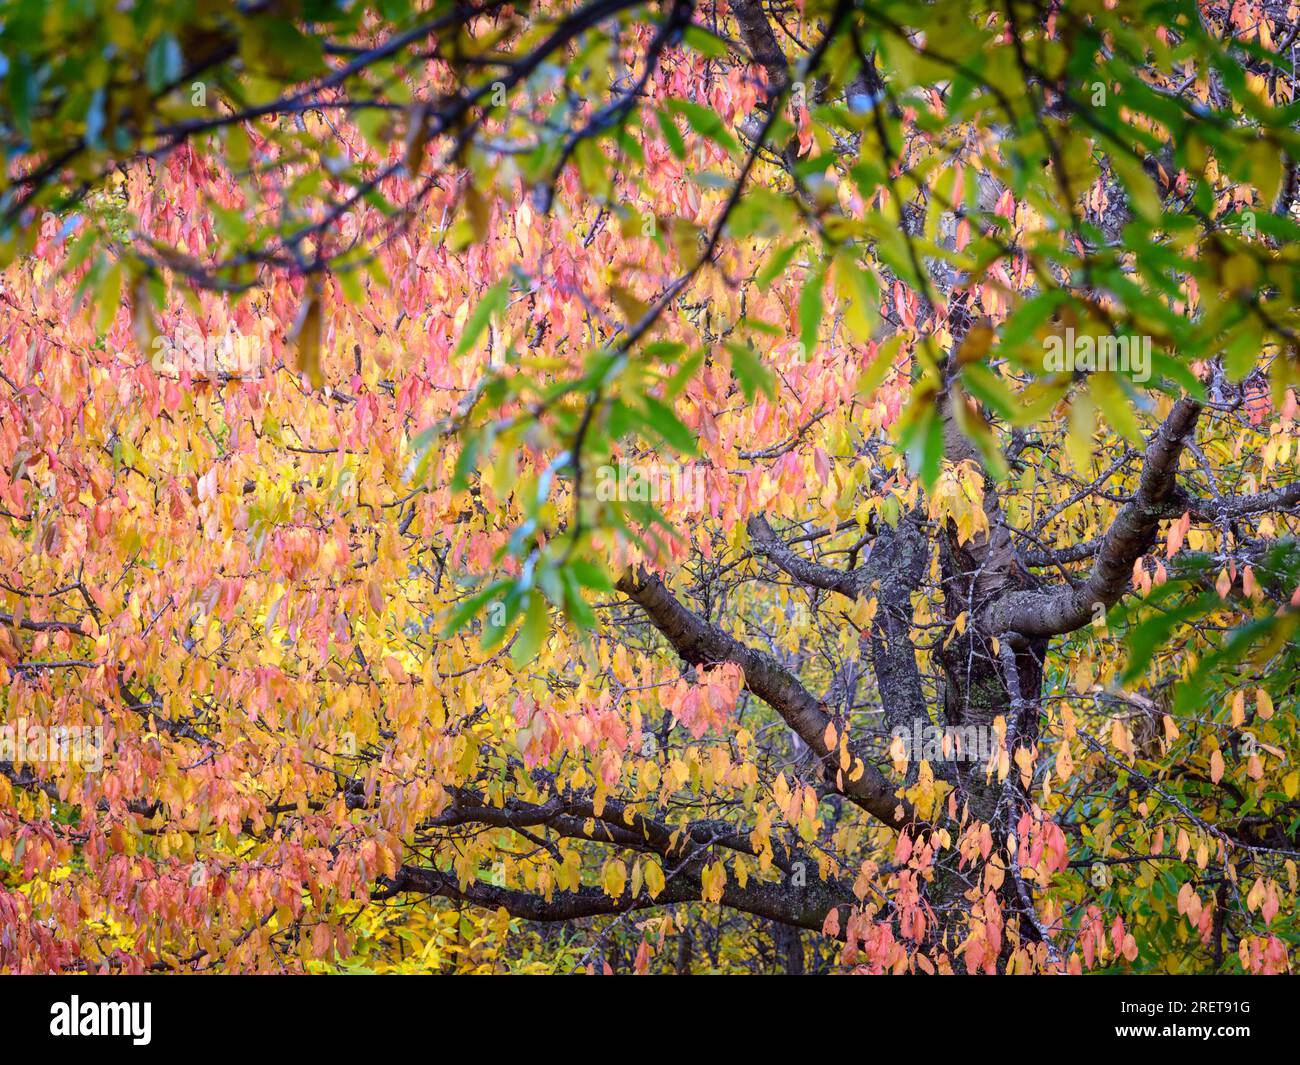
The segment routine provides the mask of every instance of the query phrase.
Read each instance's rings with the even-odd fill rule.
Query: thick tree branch
[[[913,720],[930,721],[911,635],[912,612],[911,597],[924,578],[929,557],[928,543],[911,514],[904,517],[895,529],[885,525],[877,532],[867,562],[853,570],[839,570],[804,559],[777,536],[763,515],[754,515],[746,522],[754,549],[796,580],[808,586],[834,591],[854,601],[863,596],[875,596],[878,608],[870,633],[871,656],[888,728],[911,728]]]
[[[786,57],[762,8],[761,0],[732,0],[730,7],[739,27],[742,38],[752,57],[766,72],[771,100],[777,92],[784,90],[789,81],[789,75]]]
[[[1272,490],[1251,495],[1224,498],[1221,504],[1208,500],[1192,500],[1186,508],[1192,520],[1208,523],[1216,523],[1224,519],[1236,519],[1254,514],[1286,510],[1300,503],[1300,481]]]
[[[901,518],[896,528],[882,527],[873,543],[870,557],[859,570],[864,593],[877,596],[877,610],[871,629],[872,662],[887,724],[891,731],[902,727],[910,731],[915,721],[929,725],[931,721],[911,633],[913,618],[912,598],[927,573],[930,557],[930,545],[912,513]],[[946,765],[940,768],[944,776],[948,769]]]
[[[914,820],[908,804],[894,796],[896,788],[877,767],[860,761],[862,772],[855,781],[851,779],[856,765],[841,773],[838,768],[838,750],[829,749],[826,742],[827,727],[833,723],[823,704],[805,689],[795,676],[770,656],[739,642],[724,631],[702,620],[678,602],[659,577],[638,566],[637,572],[627,571],[616,586],[638,605],[684,660],[697,666],[731,661],[743,670],[746,687],[780,714],[790,728],[803,740],[822,762],[828,780],[838,792],[891,827],[901,828]]]
[[[511,797],[501,807],[493,806],[479,793],[469,788],[452,789],[453,804],[436,817],[424,823],[428,827],[448,827],[479,824],[508,828],[551,827],[561,835],[617,844],[634,849],[653,852],[669,858],[685,856],[691,843],[721,847],[756,858],[761,855],[748,836],[737,831],[735,825],[716,819],[694,821],[679,827],[673,827],[634,811],[632,804],[608,798],[598,813],[594,802],[586,796],[553,795],[540,803],[531,803]],[[773,863],[784,871],[789,869],[789,856],[778,851],[773,856]]]
[[[771,527],[764,515],[756,514],[747,519],[747,528],[754,550],[768,559],[796,580],[807,586],[836,592],[851,600],[856,600],[861,593],[862,583],[862,570],[840,570],[805,559],[782,541]]]
[[[1195,401],[1186,397],[1179,401],[1149,441],[1137,490],[1131,502],[1125,505],[1104,537],[1088,579],[1077,588],[1011,592],[994,601],[985,611],[984,624],[986,631],[997,633],[1010,632],[1034,639],[1062,634],[1082,627],[1092,619],[1096,605],[1106,608],[1118,601],[1127,589],[1135,561],[1152,547],[1161,518],[1166,515],[1174,497],[1178,461],[1195,428],[1202,407]]]
[[[1286,511],[1300,503],[1300,481],[1273,490],[1245,496],[1227,497],[1221,501],[1173,498],[1164,510],[1164,517],[1177,517],[1186,512],[1194,523],[1217,524],[1225,520],[1234,520],[1257,514]],[[1030,567],[1050,567],[1084,560],[1095,555],[1102,545],[1104,539],[1099,537],[1068,545],[1022,552],[1022,558]]]
[[[14,615],[6,613],[0,613],[0,623],[35,632],[63,631],[82,636],[89,636],[88,632],[77,622],[53,620],[39,621],[26,618],[16,619]]]
[[[557,922],[612,915],[670,904],[700,901],[703,892],[698,877],[687,871],[678,871],[666,881],[663,891],[654,899],[645,891],[634,897],[627,892],[616,898],[595,887],[554,892],[550,898],[479,882],[462,886],[455,877],[428,867],[403,865],[393,878],[384,878],[372,898],[381,901],[406,892],[446,897],[490,909],[504,909],[513,916],[535,922]],[[744,887],[729,880],[721,899],[722,905],[787,925],[820,931],[830,908],[851,902],[831,886],[813,878],[805,887],[750,882]]]

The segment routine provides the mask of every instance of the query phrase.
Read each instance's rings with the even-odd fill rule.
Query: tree
[[[300,4],[17,6],[0,21],[4,344],[0,352],[0,708],[0,969],[406,969],[483,970],[1288,971],[1294,939],[1300,797],[1295,708],[1300,590],[1295,463],[1298,105],[1289,61],[1300,24],[1286,3],[1130,3],[594,2],[565,4]]]

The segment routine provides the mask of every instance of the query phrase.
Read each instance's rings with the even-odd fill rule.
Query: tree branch
[[[1159,524],[1175,494],[1177,469],[1180,456],[1192,436],[1202,407],[1189,397],[1179,400],[1149,441],[1136,495],[1120,512],[1104,537],[1089,577],[1077,588],[1059,587],[1043,591],[1020,591],[1008,593],[993,602],[984,613],[984,627],[992,633],[1012,632],[1029,638],[1059,635],[1080,628],[1093,619],[1095,606],[1109,607],[1119,600],[1128,586],[1134,563],[1152,546]]]
[[[829,749],[826,742],[827,727],[833,723],[824,705],[805,689],[795,676],[770,656],[744,644],[692,613],[678,602],[659,577],[639,566],[636,572],[630,570],[618,580],[617,589],[637,603],[684,660],[697,666],[731,661],[743,670],[746,687],[780,714],[786,723],[821,760],[827,779],[838,792],[891,827],[901,828],[914,820],[908,803],[895,797],[896,788],[877,767],[859,760],[863,770],[856,780],[850,780],[856,765],[847,772],[838,772],[838,748]]]
[[[504,909],[513,916],[535,922],[558,922],[613,915],[670,904],[701,901],[703,888],[695,874],[683,870],[670,877],[656,899],[644,891],[635,897],[626,891],[618,898],[596,888],[554,892],[550,898],[476,881],[463,887],[455,877],[428,867],[403,865],[393,878],[380,878],[380,888],[371,898],[380,902],[406,892],[446,897],[489,909]],[[787,925],[821,931],[828,910],[851,902],[833,887],[813,878],[804,886],[750,882],[744,887],[729,879],[720,900],[722,905]]]

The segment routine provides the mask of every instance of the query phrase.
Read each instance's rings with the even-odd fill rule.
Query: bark
[[[762,9],[761,0],[732,0],[730,7],[740,29],[741,36],[753,60],[763,68],[767,76],[769,91],[772,96],[785,88],[789,81],[788,67],[785,55],[767,18]]]
[[[552,795],[543,802],[531,803],[509,796],[501,807],[491,805],[484,796],[470,788],[451,788],[453,802],[445,811],[420,826],[425,829],[480,824],[506,828],[549,827],[564,836],[611,843],[677,860],[688,854],[692,845],[718,847],[757,859],[761,854],[747,835],[737,833],[728,821],[702,819],[674,827],[636,812],[630,804],[608,798],[598,811],[593,799],[580,795]],[[774,866],[788,874],[793,861],[803,856],[780,849],[771,856]]]
[[[917,522],[918,515],[912,514],[901,519],[897,528],[883,527],[875,537],[868,560],[854,570],[837,570],[805,559],[780,540],[763,515],[755,515],[746,523],[754,549],[795,579],[808,586],[834,591],[851,600],[874,595],[878,610],[869,635],[870,650],[885,720],[890,730],[900,727],[910,730],[913,722],[931,723],[911,634],[912,613],[911,598],[925,576],[929,559],[929,546]]]
[[[371,897],[379,902],[406,892],[448,898],[490,909],[504,909],[511,915],[525,920],[547,923],[614,915],[670,904],[701,901],[702,891],[698,876],[686,870],[670,876],[657,899],[644,892],[633,898],[626,890],[622,897],[612,897],[600,888],[583,888],[573,891],[555,891],[550,898],[525,891],[498,887],[479,880],[462,885],[455,876],[425,866],[403,865],[392,878],[380,878],[380,888]],[[750,881],[744,888],[729,879],[720,902],[729,908],[800,928],[820,931],[828,912],[854,898],[840,884],[823,882],[814,877],[804,887]]]
[[[1123,508],[1101,542],[1090,576],[1080,587],[1006,594],[987,609],[982,624],[988,632],[1043,638],[1071,632],[1090,622],[1098,605],[1105,609],[1117,602],[1129,585],[1133,565],[1153,544],[1161,517],[1169,516],[1171,503],[1180,508],[1185,504],[1176,494],[1176,475],[1180,456],[1191,438],[1201,409],[1197,402],[1187,397],[1179,401],[1149,441],[1137,491],[1132,500]]]
[[[772,923],[773,943],[777,973],[788,975],[804,975],[804,962],[802,936],[799,929],[782,923]]]

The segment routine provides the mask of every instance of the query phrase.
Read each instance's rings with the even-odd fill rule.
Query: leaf
[[[491,286],[483,296],[468,317],[454,352],[456,356],[461,356],[472,350],[488,326],[493,314],[503,314],[508,304],[508,295],[510,287],[510,278],[503,278]]]
[[[1255,318],[1245,320],[1226,342],[1223,361],[1224,367],[1230,379],[1235,382],[1243,380],[1255,367],[1259,360],[1263,346],[1262,326]]]
[[[662,869],[654,859],[648,859],[645,864],[644,873],[644,879],[646,890],[652,899],[657,899],[664,889],[665,885],[665,879]]]
[[[901,335],[896,334],[880,344],[872,361],[859,377],[856,388],[857,394],[865,398],[872,399],[896,363],[902,342]]]
[[[1055,310],[1069,299],[1066,293],[1058,289],[1052,289],[1022,302],[1002,326],[1002,345],[1011,348],[1017,348],[1024,344],[1033,336],[1037,329],[1049,319]]]
[[[956,360],[959,365],[963,365],[980,362],[986,358],[994,343],[995,335],[991,326],[984,323],[979,323],[972,326],[968,331],[957,352]]]
[[[824,310],[823,286],[825,281],[826,266],[823,262],[809,274],[801,291],[798,310],[800,330],[800,339],[806,358],[810,358],[816,348],[819,330]]]
[[[961,369],[961,379],[967,391],[1000,417],[1014,423],[1019,413],[1019,405],[1001,378],[983,362],[969,362]]]
[[[773,281],[782,276],[790,263],[803,245],[802,240],[786,245],[770,258],[768,262],[756,276],[755,283],[760,289],[765,291],[770,288]]]
[[[613,590],[614,584],[604,569],[587,560],[575,559],[569,562],[569,567],[575,578],[581,586],[599,591],[608,592]]]
[[[606,862],[602,877],[602,884],[607,894],[613,898],[620,898],[624,892],[627,878],[626,867],[622,861],[616,859]]]
[[[321,363],[322,327],[321,293],[318,283],[313,282],[300,309],[296,327],[293,334],[294,351],[298,371],[306,375],[312,389],[320,389],[325,382]]]
[[[120,307],[124,271],[122,263],[118,259],[105,272],[96,295],[97,307],[96,332],[102,335],[108,331]]]
[[[685,389],[704,363],[706,352],[702,349],[694,352],[684,360],[663,388],[663,397],[665,402],[670,403],[676,399]]]
[[[527,610],[511,650],[511,660],[517,668],[522,668],[532,662],[538,653],[549,630],[549,613],[545,598],[536,591],[529,593]]]
[[[844,299],[844,320],[854,338],[862,343],[869,342],[878,326],[880,293],[874,275],[850,255],[842,254],[834,259],[836,290]]]
[[[668,443],[677,450],[685,454],[692,455],[696,453],[696,437],[677,417],[672,409],[647,394],[643,399],[643,415],[647,424]]]
[[[579,583],[575,573],[571,568],[565,568],[561,573],[565,611],[568,617],[579,630],[587,631],[596,627],[597,619],[594,613],[583,597],[579,587]]]
[[[747,400],[752,400],[757,391],[761,390],[771,398],[776,396],[772,376],[749,345],[729,341],[726,346],[731,355],[731,369]]]
[[[509,581],[498,581],[465,600],[450,614],[442,629],[442,635],[446,638],[457,633],[490,601],[501,596],[510,585]]]
[[[683,43],[711,59],[720,59],[725,58],[729,55],[728,44],[715,34],[700,26],[693,24],[687,26],[683,34]]]
[[[928,489],[932,488],[938,479],[943,455],[943,435],[942,420],[934,403],[930,400],[918,397],[911,402],[909,419],[905,422],[899,438],[900,447],[905,451],[910,467]]]
[[[1070,406],[1066,443],[1066,453],[1076,473],[1082,476],[1087,473],[1094,459],[1093,439],[1097,429],[1096,418],[1096,409],[1088,396],[1080,394],[1076,396]]]
[[[176,39],[169,33],[159,37],[151,47],[146,58],[145,71],[147,85],[152,92],[157,93],[178,81],[183,70],[183,59],[180,47]]]
[[[1131,684],[1142,676],[1158,648],[1163,645],[1178,626],[1211,610],[1217,605],[1216,597],[1206,594],[1186,603],[1169,607],[1159,604],[1157,596],[1149,597],[1148,602],[1162,607],[1159,612],[1134,627],[1128,635],[1126,641],[1129,654],[1129,661],[1121,676],[1121,684]],[[1159,593],[1166,596],[1176,594],[1175,586],[1169,585],[1167,591]]]
[[[429,110],[427,103],[420,101],[408,110],[408,131],[405,152],[405,168],[410,176],[417,175],[423,162],[430,133]]]
[[[35,72],[30,57],[20,53],[13,57],[8,66],[7,86],[9,106],[17,129],[27,137],[32,133],[31,113],[37,94],[37,86]]]
[[[1144,441],[1127,397],[1113,375],[1103,372],[1095,372],[1089,376],[1089,392],[1092,398],[1113,427],[1127,440],[1136,446],[1142,446]]]
[[[685,159],[686,152],[685,143],[679,130],[671,117],[663,111],[658,111],[655,116],[671,152],[679,161]]]
[[[730,151],[737,151],[739,146],[734,137],[726,128],[720,116],[711,109],[689,100],[679,99],[668,99],[664,105],[673,112],[683,115],[693,130],[700,135],[720,145]]]

